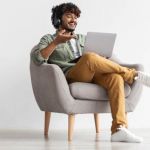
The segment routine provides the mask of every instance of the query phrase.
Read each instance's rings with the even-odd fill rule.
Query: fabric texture
[[[50,34],[44,35],[41,39],[36,48],[32,53],[32,59],[35,64],[40,65],[44,63],[55,64],[56,64],[62,69],[64,73],[71,67],[75,65],[75,63],[70,63],[70,61],[74,60],[76,58],[73,52],[73,48],[69,40],[65,43],[59,44],[53,52],[49,57],[48,59],[44,59],[41,55],[40,51],[45,48],[55,39],[56,35],[56,33],[52,35]],[[83,52],[84,48],[85,36],[81,34],[77,34],[75,39],[77,47],[79,51],[79,55],[81,56]]]
[[[50,64],[44,63],[40,65],[36,65],[32,58],[32,54],[38,46],[34,46],[31,52],[30,66],[31,84],[32,82],[33,93],[35,97],[35,99],[40,109],[40,110],[44,111],[60,113],[69,114],[75,114],[96,113],[109,113],[111,112],[110,105],[108,100],[100,100],[78,99],[73,97],[74,93],[71,93],[69,86],[69,85],[64,74],[59,66],[55,64]],[[130,84],[131,91],[129,96],[125,98],[125,104],[126,112],[133,112],[136,107],[139,101],[143,85],[136,81],[131,85]],[[140,64],[130,64],[124,63],[118,59],[114,54],[111,58],[111,60],[115,61],[123,66],[125,66],[131,68],[135,68],[136,70],[143,71],[143,66]],[[84,82],[80,82],[81,84]]]
[[[88,100],[95,101],[108,101],[109,97],[108,99],[108,94],[105,88],[96,84],[92,83],[91,83],[75,82],[70,84],[69,85],[70,91],[73,97],[76,99]],[[131,87],[126,83],[125,83],[124,87],[125,91],[124,89],[125,94],[125,98],[129,96],[131,91]]]
[[[141,84],[137,82],[133,82],[134,70],[143,70],[143,66],[139,64],[116,64],[115,61],[118,63],[122,63],[116,59],[112,58],[113,62],[100,56],[93,53],[88,54],[81,57],[77,63],[71,63],[69,62],[75,59],[73,54],[70,49],[70,42],[58,45],[54,52],[52,54],[47,60],[42,58],[40,51],[48,45],[53,39],[57,35],[45,35],[40,41],[38,45],[32,49],[31,54],[31,61],[30,66],[31,78],[33,90],[37,103],[42,111],[56,112],[69,114],[96,113],[108,113],[112,112],[113,122],[112,131],[116,129],[117,124],[122,123],[127,124],[126,118],[123,114],[123,112],[129,112],[134,110],[139,100],[142,88]],[[87,82],[89,84],[96,84],[103,87],[108,95],[108,99],[104,101],[101,97],[94,99],[85,98],[75,97],[75,90],[71,90],[71,87],[74,82],[80,82],[81,85],[83,82]],[[78,35],[77,44],[80,50],[81,56],[82,54],[84,39],[83,35]],[[124,81],[130,85],[131,90],[128,96],[125,96],[124,85]],[[119,108],[115,107],[117,104]],[[86,92],[90,92],[87,89]],[[68,70],[67,74],[63,74],[67,72]],[[100,90],[96,92],[101,92]],[[115,91],[112,89],[116,89]]]
[[[78,48],[77,47],[77,43],[75,39],[74,38],[70,40],[70,41],[72,47],[72,51],[74,55],[75,58],[77,58],[81,56]]]
[[[85,53],[80,59],[75,66],[70,69],[66,77],[69,83],[76,82],[86,82],[90,83],[91,82],[96,84],[105,88],[107,92],[109,98],[111,109],[113,121],[112,122],[112,129],[111,127],[112,132],[114,132],[119,124],[124,124],[122,125],[128,126],[127,124],[127,120],[125,114],[125,97],[124,82],[131,84],[133,83],[135,75],[136,75],[136,71],[134,68],[130,68],[124,67],[99,55],[98,54],[89,52],[90,53]],[[91,91],[85,90],[87,91],[85,92],[93,92]]]

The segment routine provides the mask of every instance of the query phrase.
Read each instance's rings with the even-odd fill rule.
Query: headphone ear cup
[[[57,19],[57,24],[59,27],[61,23],[60,19]]]
[[[60,19],[57,19],[56,15],[54,18],[54,26],[59,27],[61,23]]]

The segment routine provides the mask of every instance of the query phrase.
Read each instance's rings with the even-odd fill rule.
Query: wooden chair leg
[[[95,123],[96,133],[99,133],[99,114],[97,113],[95,113],[94,116]]]
[[[47,136],[48,136],[49,124],[50,122],[51,112],[45,112],[45,118],[44,131],[44,135]]]
[[[75,119],[75,115],[73,114],[69,114],[68,117],[68,141],[71,141],[72,139],[73,133],[74,123]]]

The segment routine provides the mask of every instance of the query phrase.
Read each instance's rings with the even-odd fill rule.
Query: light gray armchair
[[[91,83],[87,83],[77,82],[69,84],[66,79],[64,74],[60,68],[60,67],[54,64],[47,64],[45,63],[39,66],[34,63],[31,58],[30,65],[30,69],[32,86],[34,95],[37,103],[40,109],[45,112],[45,124],[44,135],[48,135],[49,124],[50,120],[51,112],[63,113],[68,115],[68,141],[72,140],[74,122],[75,114],[93,113],[94,115],[96,131],[98,134],[99,130],[98,123],[99,125],[99,116],[98,118],[99,113],[110,113],[110,107],[108,99],[107,93],[104,88],[100,87],[101,86]],[[142,89],[142,85],[135,81],[132,86],[125,84],[125,94],[126,108],[126,112],[132,112],[135,108],[139,100],[141,93]],[[143,71],[143,66],[139,64],[121,64],[116,58],[112,56],[111,59],[119,63],[124,66],[137,68],[135,69]],[[31,52],[31,56],[32,58],[32,53],[36,47],[35,45]]]

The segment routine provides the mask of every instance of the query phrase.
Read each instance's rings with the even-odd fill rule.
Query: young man
[[[75,29],[77,25],[77,20],[80,16],[81,11],[77,6],[71,3],[64,3],[52,8],[52,18],[51,16],[52,23],[56,29],[56,33],[52,35],[48,34],[42,37],[38,45],[38,49],[33,52],[33,56],[32,58],[35,63],[39,65],[45,62],[49,63],[53,63],[59,65],[65,74],[68,82],[76,82],[74,81],[83,82],[92,82],[104,87],[108,90],[109,97],[112,116],[113,120],[111,130],[112,134],[111,135],[111,141],[137,142],[141,142],[143,138],[136,136],[127,129],[127,120],[125,112],[124,86],[124,82],[131,84],[136,80],[150,87],[150,77],[141,72],[136,71],[135,69],[131,69],[121,66],[118,64],[95,53],[89,52],[82,55],[83,51],[85,38],[83,35],[74,33]]]

